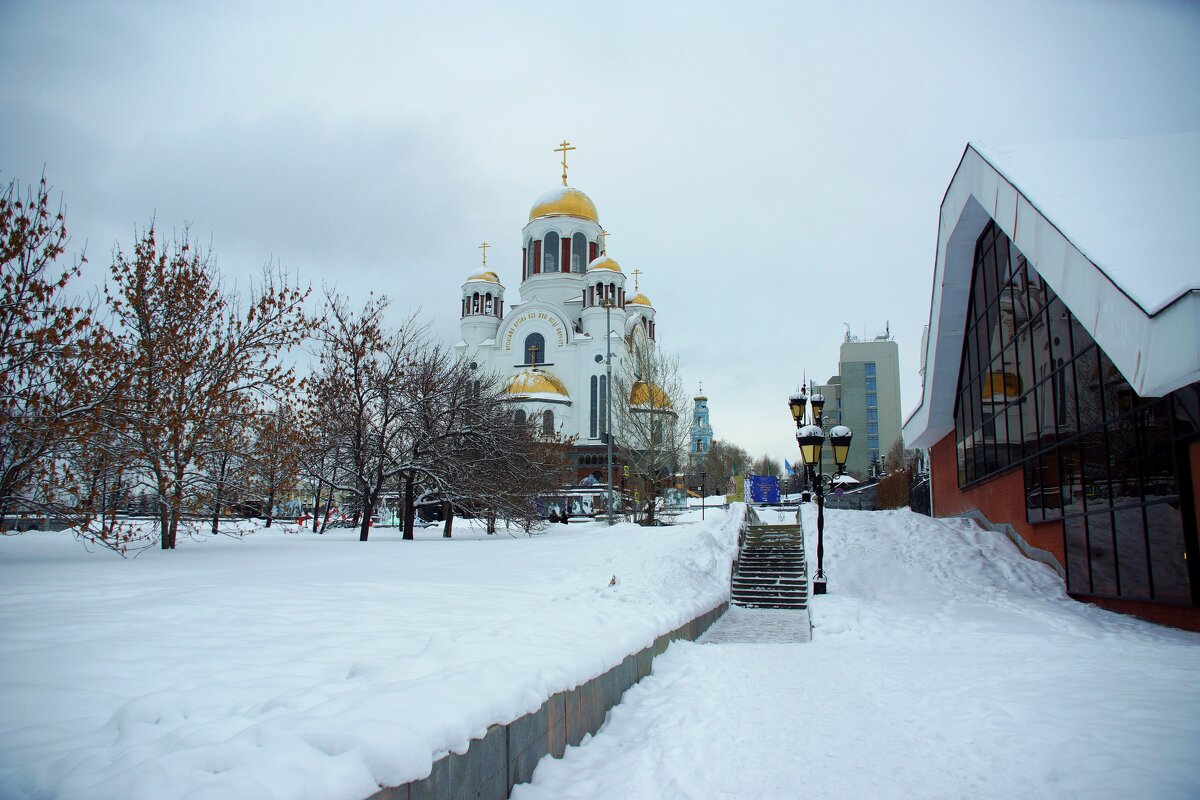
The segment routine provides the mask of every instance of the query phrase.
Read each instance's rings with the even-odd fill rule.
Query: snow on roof
[[[1141,397],[1158,397],[1200,379],[1200,271],[1194,266],[1200,249],[1200,132],[1128,139],[994,148],[968,144],[941,205],[928,337],[923,337],[923,381],[921,402],[903,426],[907,446],[928,447],[954,428],[953,405],[960,361],[976,240],[989,221],[994,221],[1045,279]]]
[[[972,143],[973,147],[1007,179],[1089,259],[1151,316],[1191,289],[1200,289],[1200,267],[1196,264],[1200,248],[1200,131],[1175,134],[1092,141],[1050,143],[995,147]]]

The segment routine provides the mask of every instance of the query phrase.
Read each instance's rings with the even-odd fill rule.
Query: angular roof
[[[1007,234],[1102,348],[1140,396],[1160,396],[1200,379],[1200,224],[1200,133],[1117,140],[999,148],[968,144],[941,205],[928,337],[924,343],[922,401],[903,426],[906,445],[927,448],[953,429],[953,413],[976,239],[991,219]]]

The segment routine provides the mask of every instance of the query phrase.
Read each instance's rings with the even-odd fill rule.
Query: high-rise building
[[[823,414],[826,427],[838,424],[849,426],[854,434],[846,465],[847,471],[862,476],[869,475],[872,466],[885,456],[901,435],[901,422],[898,347],[887,332],[865,342],[847,333],[839,353],[839,374],[830,378],[826,385],[814,387],[814,391],[823,395],[826,403]],[[822,472],[834,472],[831,448],[825,447],[822,456]]]

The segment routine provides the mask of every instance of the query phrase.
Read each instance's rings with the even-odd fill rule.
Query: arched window
[[[526,422],[526,414],[524,410],[517,409],[514,414],[514,419],[517,425],[524,425]]]
[[[474,293],[472,297],[472,313],[477,315],[480,311],[480,297],[478,293]]]
[[[557,232],[551,231],[546,234],[545,241],[543,272],[555,272],[559,271],[556,261],[560,246],[560,238]]]
[[[524,251],[525,258],[524,271],[524,277],[527,278],[533,274],[534,270],[534,249],[532,239],[528,239]]]
[[[490,292],[485,295],[485,302],[484,309],[485,313],[490,315],[493,314],[494,308],[494,300],[492,295]]]
[[[573,243],[570,268],[571,272],[576,273],[583,273],[587,265],[586,253],[587,249],[587,243],[586,238],[582,232],[576,232],[572,238]]]
[[[554,431],[554,415],[552,410],[547,409],[543,412],[542,419],[542,434],[548,436],[553,435]]]
[[[524,363],[533,365],[545,363],[545,341],[543,336],[539,333],[531,333],[526,338],[524,346],[525,359]]]

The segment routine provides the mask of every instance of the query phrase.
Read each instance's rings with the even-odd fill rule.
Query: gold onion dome
[[[536,368],[528,368],[512,377],[502,392],[509,395],[558,395],[569,398],[569,394],[564,384],[554,375]]]
[[[529,214],[529,222],[541,217],[560,216],[568,216],[586,219],[598,223],[598,212],[592,200],[583,192],[572,187],[563,187],[556,188],[539,197],[535,202]]]
[[[483,271],[471,275],[467,278],[468,282],[475,281],[482,281],[500,284],[499,278],[496,273],[492,271]]]
[[[673,410],[673,406],[666,392],[660,387],[648,382],[639,380],[632,385],[630,392],[630,402],[631,406],[648,410]]]
[[[652,303],[648,297],[644,294],[639,293],[631,299],[627,301],[627,305],[638,305],[652,307]]]
[[[604,254],[591,262],[588,266],[588,271],[599,269],[611,270],[620,273],[622,271],[618,263],[613,259]]]

